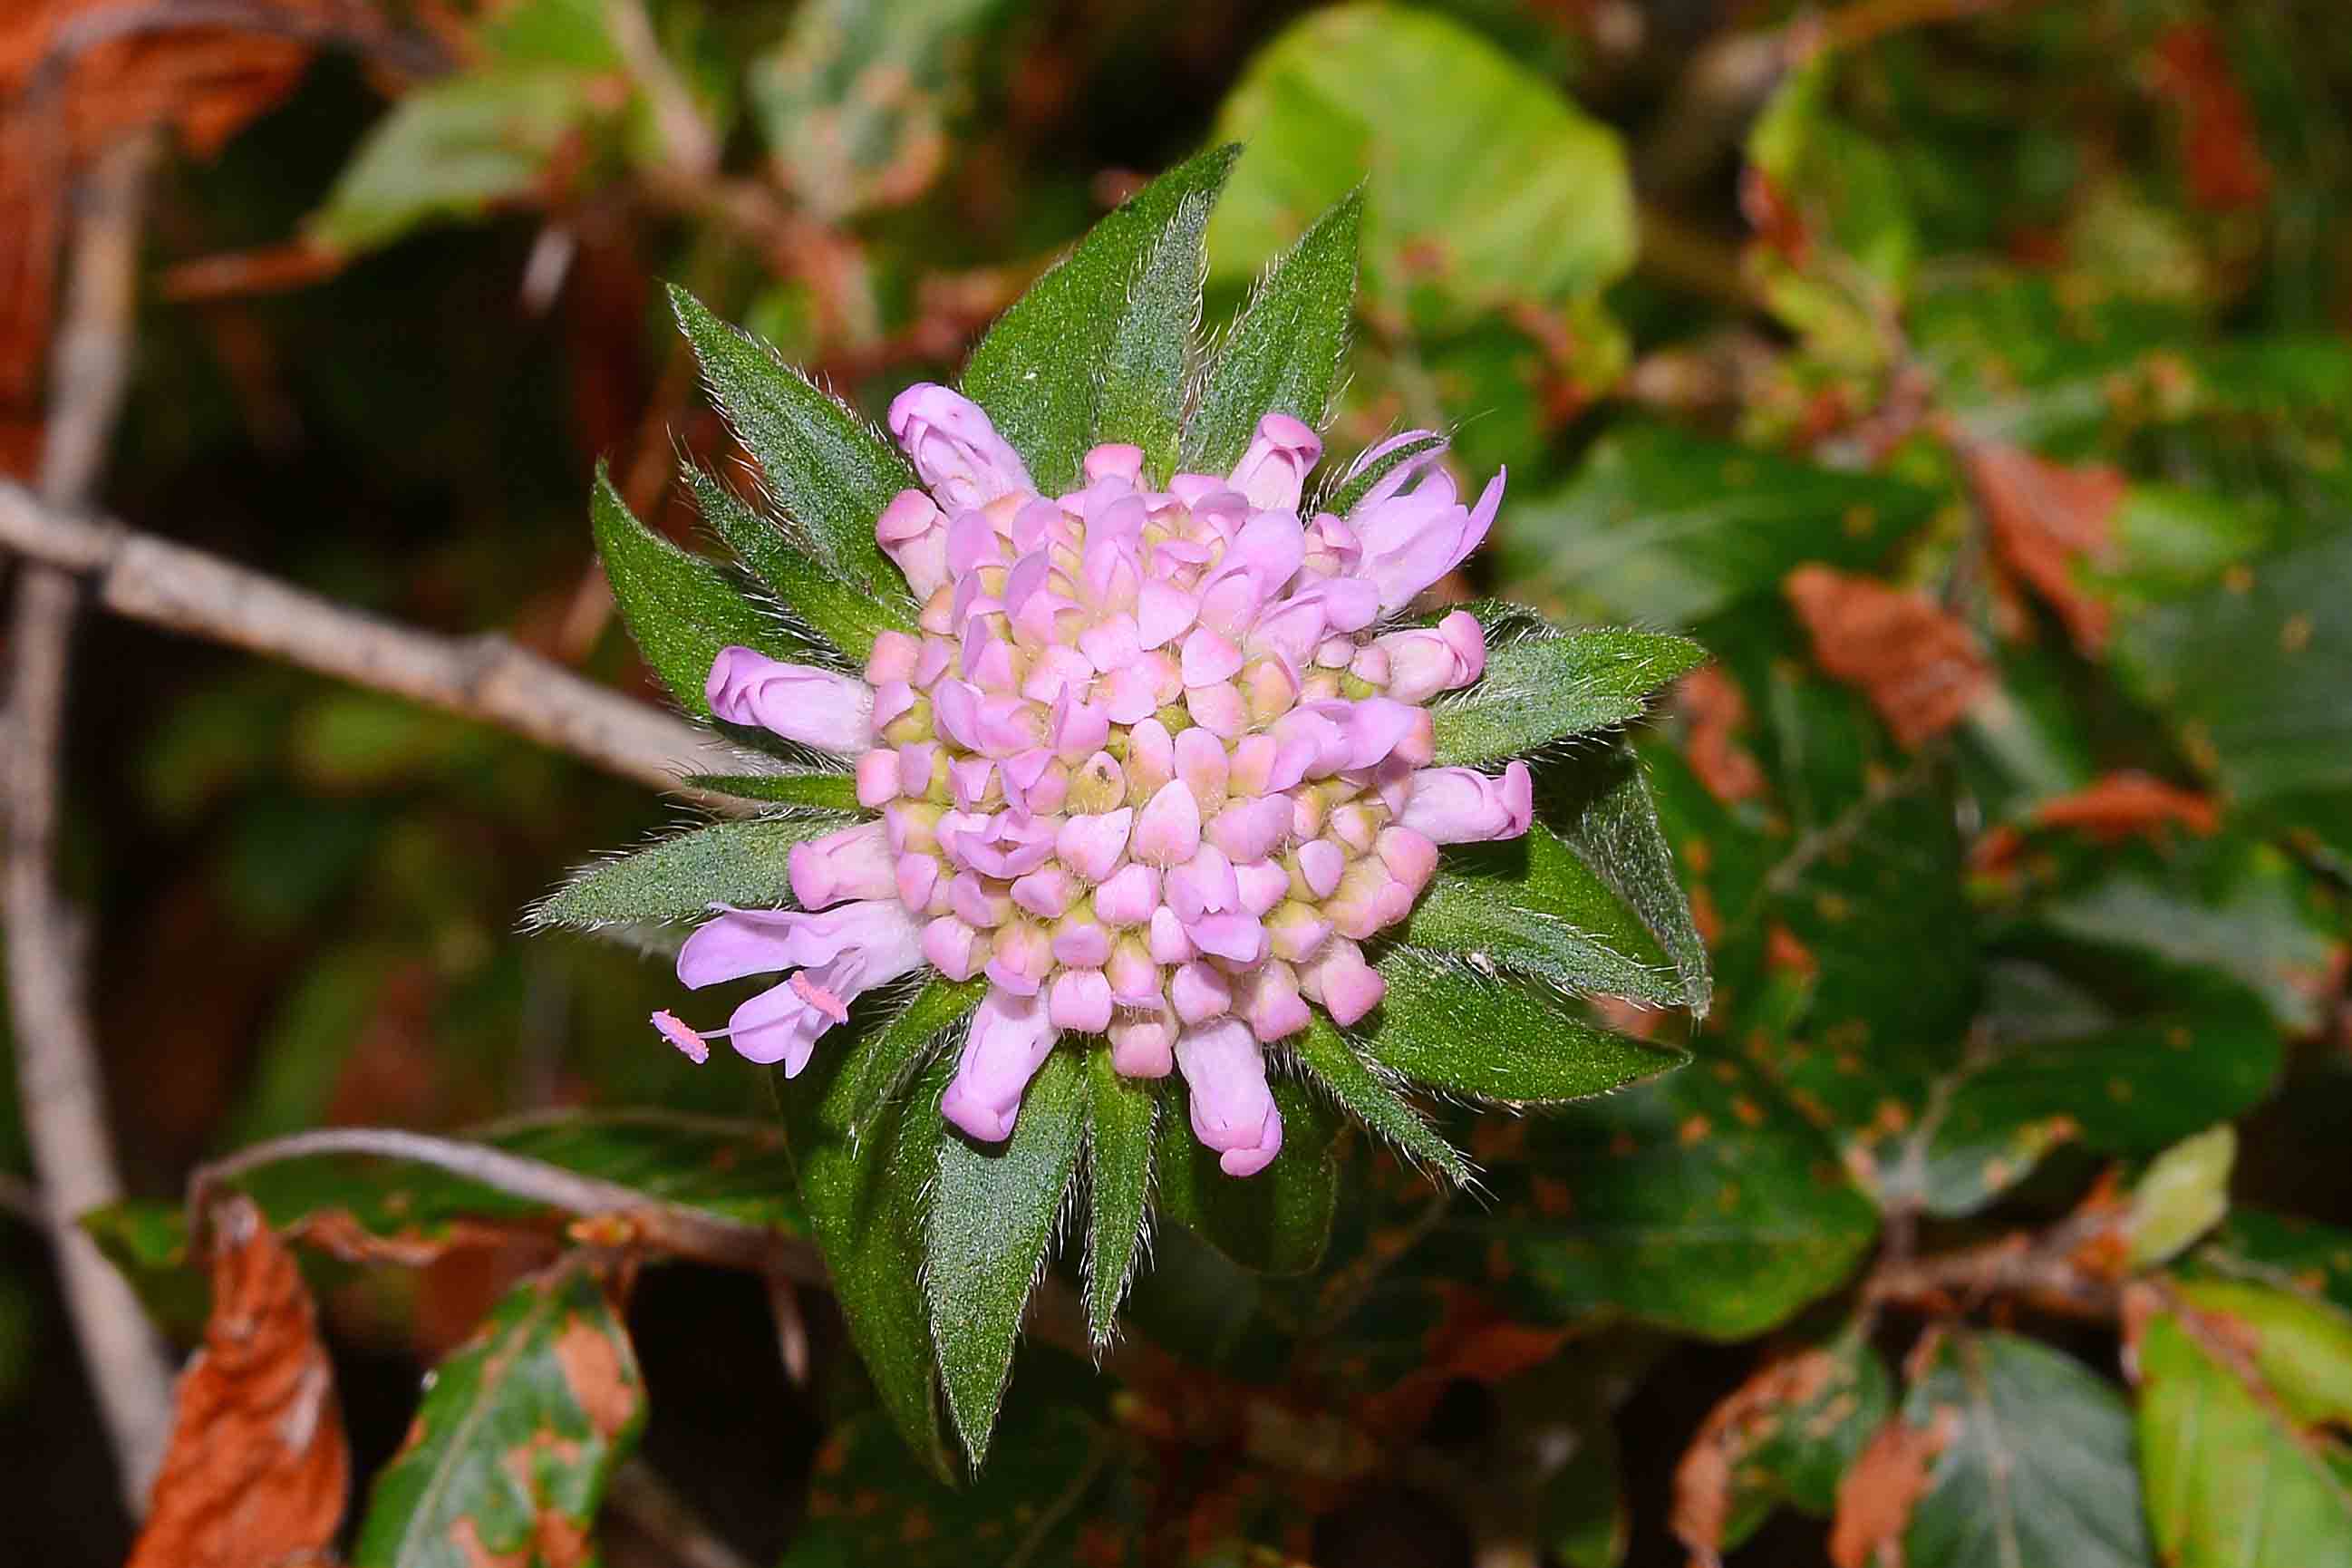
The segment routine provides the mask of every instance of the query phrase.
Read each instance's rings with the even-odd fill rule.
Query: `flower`
[[[1349,1026],[1379,1006],[1385,984],[1360,944],[1406,917],[1447,846],[1526,832],[1533,788],[1524,763],[1496,775],[1437,765],[1431,700],[1479,679],[1487,650],[1479,621],[1459,610],[1425,627],[1383,625],[1481,542],[1501,501],[1501,474],[1465,507],[1428,432],[1412,432],[1367,453],[1351,475],[1393,458],[1346,516],[1299,510],[1321,440],[1300,420],[1269,413],[1230,475],[1181,474],[1151,489],[1138,447],[1104,444],[1087,453],[1077,489],[1046,498],[981,408],[949,388],[923,384],[895,400],[887,422],[927,488],[900,492],[876,520],[877,538],[919,598],[919,632],[878,636],[859,680],[729,647],[712,665],[706,691],[714,715],[855,759],[856,799],[879,817],[796,845],[788,869],[797,911],[723,909],[684,944],[677,973],[689,988],[768,973],[789,977],[738,1006],[727,1030],[696,1032],[665,1011],[653,1020],[664,1037],[699,1061],[710,1037],[795,1076],[856,994],[923,967],[987,984],[940,1111],[974,1140],[1007,1138],[1030,1079],[1065,1036],[1107,1037],[1114,1069],[1139,1079],[1183,1075],[1194,1133],[1236,1177],[1261,1171],[1280,1150],[1283,1125],[1267,1084],[1267,1047],[1307,1026],[1315,1007]]]

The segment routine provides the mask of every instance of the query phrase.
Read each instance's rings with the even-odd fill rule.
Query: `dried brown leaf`
[[[1767,781],[1755,757],[1737,739],[1749,720],[1746,700],[1736,681],[1717,667],[1708,664],[1685,677],[1676,689],[1676,704],[1687,725],[1684,757],[1702,784],[1725,804],[1757,798],[1764,793]]]
[[[2109,605],[2084,590],[2077,579],[2078,563],[2102,560],[2111,548],[2114,517],[2127,493],[2128,483],[2119,471],[2102,466],[2070,467],[2048,461],[2014,446],[1979,442],[1964,447],[1964,458],[1995,549],[2002,563],[2054,610],[2081,650],[2095,654],[2104,645],[2110,623]]]
[[[240,1196],[225,1201],[214,1210],[213,1302],[203,1345],[181,1379],[172,1440],[153,1490],[150,1514],[131,1557],[129,1568],[268,1568],[322,1550],[331,1542],[344,1507],[351,1465],[328,1358],[318,1335],[314,1307],[291,1258],[250,1200]]]
[[[1783,590],[1811,636],[1816,660],[1828,675],[1864,692],[1902,745],[1911,750],[1953,726],[1993,684],[1990,667],[1969,629],[1923,594],[1817,564],[1790,573]]]
[[[1941,1406],[1927,1427],[1912,1426],[1898,1415],[1875,1434],[1840,1484],[1828,1552],[1834,1568],[1903,1568],[1901,1540],[1916,1506],[1927,1489],[1931,1464],[1958,1432],[1962,1417],[1956,1408]]]

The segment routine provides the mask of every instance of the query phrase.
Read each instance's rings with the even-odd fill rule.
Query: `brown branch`
[[[671,715],[584,679],[500,636],[453,637],[415,629],[342,605],[213,556],[126,527],[44,505],[20,488],[0,480],[0,547],[90,580],[98,604],[121,616],[271,657],[510,731],[624,777],[670,789],[683,772],[740,772],[754,766],[740,751]]]
[[[2122,1310],[2123,1281],[2103,1258],[2126,1222],[2127,1211],[2096,1206],[2041,1233],[2019,1232],[1991,1243],[1950,1253],[1917,1258],[1891,1257],[1879,1263],[1863,1285],[1864,1305],[1897,1304],[1937,1312],[1964,1311],[1993,1299],[2015,1300],[2052,1313],[2104,1321],[2116,1321]]]
[[[219,1187],[255,1169],[289,1160],[333,1155],[376,1156],[427,1165],[568,1214],[600,1223],[587,1238],[616,1249],[643,1249],[807,1284],[824,1285],[828,1277],[813,1246],[773,1231],[650,1198],[640,1191],[479,1143],[387,1128],[344,1128],[304,1132],[256,1144],[198,1169],[191,1178],[187,1195],[193,1232]]]
[[[83,1002],[78,921],[53,887],[53,856],[76,584],[67,573],[31,564],[21,574],[11,639],[10,719],[2,773],[8,822],[0,904],[22,1110],[57,1251],[64,1296],[118,1464],[118,1482],[132,1518],[143,1515],[146,1488],[160,1463],[172,1422],[171,1372],[134,1293],[75,1222],[82,1213],[115,1202],[121,1193],[93,1033]],[[40,476],[43,493],[59,504],[75,504],[90,492],[112,433],[129,373],[143,188],[154,145],[143,136],[115,146],[95,163],[77,212],[65,311],[54,342]]]

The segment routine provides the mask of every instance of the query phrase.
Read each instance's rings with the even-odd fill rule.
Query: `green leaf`
[[[1538,981],[1486,974],[1465,963],[1409,947],[1397,947],[1375,965],[1389,985],[1385,999],[1355,1032],[1357,1046],[1370,1059],[1415,1083],[1493,1102],[1528,1104],[1571,1100],[1618,1090],[1679,1067],[1689,1059],[1686,1052],[1609,1033],[1579,1017],[1565,996]]]
[[[1040,1275],[1076,1170],[1086,1129],[1088,1093],[1084,1068],[1073,1050],[1055,1050],[1029,1083],[1009,1138],[1002,1145],[982,1145],[957,1132],[937,1142],[937,1181],[931,1198],[921,1282],[950,1412],[975,1470],[983,1465],[1027,1302]]]
[[[1367,1063],[1321,1013],[1315,1014],[1306,1032],[1289,1042],[1299,1062],[1343,1109],[1413,1164],[1433,1169],[1456,1185],[1469,1183],[1475,1173],[1466,1157],[1451,1144],[1371,1066]]]
[[[1785,199],[1799,205],[1810,230],[1818,226],[1821,238],[1885,286],[1899,289],[1908,279],[1920,250],[1920,237],[1906,197],[1901,170],[1885,141],[1845,121],[1833,108],[1832,62],[1824,56],[1805,68],[1791,71],[1775,91],[1748,135],[1746,152],[1750,163],[1771,179]]]
[[[688,774],[678,781],[685,789],[745,800],[851,814],[864,811],[856,798],[854,775],[827,772],[796,772],[751,774]]]
[[[905,206],[928,189],[950,157],[949,137],[971,105],[972,67],[981,38],[1010,8],[1005,0],[818,0],[795,8],[782,45],[753,61],[748,76],[751,100],[762,133],[794,196],[822,221],[835,222],[865,208]]]
[[[1288,1079],[1274,1078],[1269,1086],[1284,1124],[1283,1146],[1270,1163],[1255,1176],[1237,1178],[1223,1174],[1217,1153],[1202,1145],[1191,1129],[1188,1091],[1179,1077],[1162,1081],[1154,1159],[1158,1212],[1163,1218],[1190,1227],[1236,1265],[1266,1275],[1299,1275],[1313,1269],[1326,1250],[1338,1196],[1338,1170],[1333,1143],[1340,1118],[1320,1095]]]
[[[1144,450],[1146,477],[1161,483],[1175,470],[1182,426],[1192,334],[1200,319],[1204,235],[1212,202],[1208,194],[1187,196],[1151,246],[1110,342],[1099,391],[1095,441],[1131,443]]]
[[[1683,1533],[1682,1541],[1695,1554],[1712,1553],[1741,1544],[1784,1502],[1815,1517],[1829,1516],[1835,1504],[1840,1481],[1894,1409],[1894,1382],[1871,1342],[1866,1322],[1853,1319],[1832,1338],[1777,1356],[1732,1393],[1711,1414],[1695,1442],[1709,1446],[1726,1478],[1719,1534],[1710,1539]]]
[[[904,577],[878,547],[875,521],[897,493],[918,483],[911,468],[872,426],[782,362],[771,347],[719,320],[685,289],[673,286],[669,292],[674,311],[700,363],[711,397],[761,469],[772,503],[796,525],[816,558],[843,583],[892,607],[884,614],[905,615],[909,597]]]
[[[600,463],[592,502],[592,524],[598,550],[623,618],[648,663],[690,715],[710,717],[705,689],[710,668],[722,647],[740,644],[787,659],[796,651],[790,639],[731,584],[719,565],[681,550],[647,530],[633,516]]]
[[[773,1081],[803,1200],[852,1341],[876,1384],[883,1407],[912,1452],[943,1481],[956,1478],[940,1427],[933,1348],[919,1279],[925,1253],[928,1196],[946,1125],[937,1108],[955,1067],[944,1055],[932,1060],[905,1090],[861,1125],[853,1117],[857,1100],[868,1083],[895,1074],[898,1048],[886,1031],[840,1050],[819,1051],[799,1081]]]
[[[788,854],[797,844],[854,824],[856,819],[842,814],[807,811],[710,824],[621,857],[585,867],[530,910],[525,920],[532,930],[557,926],[590,930],[625,924],[697,919],[716,905],[741,907],[793,907],[788,871]]]
[[[2011,1334],[1961,1331],[1948,1334],[1906,1395],[1903,1419],[1915,1428],[1940,1431],[1945,1436],[1902,1541],[1903,1561],[1918,1568],[2010,1568],[2021,1563],[2065,1564],[2070,1568],[2154,1568],[2132,1452],[2131,1413],[2119,1391],[2066,1355]]]
[[[1316,428],[1322,426],[1347,349],[1354,298],[1362,201],[1360,193],[1350,193],[1331,207],[1292,247],[1272,261],[1249,302],[1228,331],[1204,377],[1199,406],[1184,429],[1183,460],[1186,470],[1224,475],[1241,459],[1260,419],[1270,411],[1287,414]]]
[[[1374,3],[1318,9],[1290,26],[1255,56],[1221,112],[1218,134],[1252,145],[1211,230],[1212,279],[1244,279],[1300,230],[1306,219],[1366,180],[1366,291],[1438,330],[1456,330],[1501,306],[1557,306],[1598,293],[1631,268],[1635,250],[1633,201],[1625,155],[1616,133],[1575,108],[1542,73],[1456,21],[1431,11]]]
[[[2175,1299],[2226,1335],[2235,1331],[2231,1342],[2245,1359],[2238,1364],[2242,1375],[2250,1370],[2266,1384],[2284,1415],[2304,1424],[2342,1426],[2352,1421],[2352,1314],[2306,1291],[2275,1290],[2264,1285],[2208,1278],[2179,1283]]]
[[[1213,197],[1223,186],[1239,149],[1223,145],[1170,170],[1096,226],[1070,253],[1002,315],[975,350],[962,375],[962,389],[986,410],[1001,434],[1021,454],[1042,494],[1056,494],[1078,479],[1084,452],[1096,432],[1100,395],[1099,375],[1126,321],[1131,297],[1165,230],[1183,217],[1190,199]]]
[[[1594,443],[1570,484],[1549,495],[1519,499],[1506,508],[1496,527],[1503,577],[1545,604],[1588,620],[1625,620],[1663,626],[1689,626],[1752,595],[1775,594],[1787,573],[1810,561],[1854,569],[1867,565],[1928,520],[1940,501],[1936,489],[1880,475],[1823,468],[1660,425],[1615,428]]]
[[[1402,940],[1415,947],[1544,976],[1575,993],[1624,996],[1660,1005],[1679,1005],[1685,997],[1683,977],[1652,934],[1617,895],[1550,829],[1537,822],[1519,839],[1454,850],[1400,931]]]
[[[1570,737],[1625,724],[1644,714],[1651,696],[1706,661],[1705,650],[1688,638],[1618,629],[1513,637],[1491,647],[1484,674],[1472,687],[1444,696],[1432,706],[1439,765],[1479,765],[1536,752]]]
[[[373,127],[316,213],[304,225],[308,240],[331,251],[349,255],[383,247],[427,223],[476,218],[497,206],[541,196],[553,165],[582,128],[609,115],[599,104],[598,74],[572,68],[513,64],[458,74],[425,83],[401,97]]]
[[[1087,1069],[1088,1120],[1087,1148],[1088,1215],[1085,1273],[1085,1299],[1091,1342],[1100,1349],[1115,1337],[1117,1313],[1145,1248],[1149,1230],[1154,1123],[1159,1100],[1156,1085],[1126,1078],[1113,1069],[1108,1050],[1089,1050]]]
[[[2171,1146],[2156,1159],[2134,1187],[2126,1223],[2131,1267],[2138,1270],[2169,1259],[2218,1224],[2228,1210],[2228,1185],[2237,1147],[2235,1129],[2225,1122]]]
[[[1526,1321],[1556,1322],[1614,1312],[1710,1339],[1741,1340],[1769,1330],[1845,1281],[1877,1234],[1874,1209],[1842,1170],[1833,1147],[1765,1077],[1728,1057],[1698,1064],[1627,1091],[1505,1124],[1494,1145],[1474,1141],[1492,1197],[1488,1205],[1455,1205],[1433,1245],[1451,1274],[1495,1294]]]
[[[1706,1016],[1713,1000],[1713,981],[1706,943],[1700,935],[1641,761],[1632,748],[1620,742],[1597,754],[1548,763],[1537,773],[1538,820],[1550,828],[1636,914],[1675,965],[1681,979],[1680,1003],[1696,1017]]]
[[[526,1281],[501,1300],[478,1334],[436,1368],[406,1443],[375,1479],[352,1552],[354,1568],[469,1568],[486,1559],[562,1562],[589,1556],[596,1511],[614,1470],[635,1446],[645,1417],[644,1389],[628,1336],[601,1279],[574,1263]]]
[[[887,1105],[926,1063],[950,1055],[961,1039],[961,1030],[989,989],[984,980],[953,982],[937,974],[866,1034],[844,1074],[851,1080],[842,1090],[849,1127],[856,1133]]]
[[[2294,1316],[2314,1309],[2282,1291],[2236,1299],[2229,1322],[2217,1322],[2184,1301],[2147,1319],[2135,1346],[2141,1386],[2137,1432],[2149,1529],[2164,1562],[2184,1568],[2263,1568],[2289,1563],[2296,1568],[2346,1568],[2352,1563],[2352,1449],[2338,1436],[2301,1424],[2260,1370],[2246,1366],[2245,1337],[2263,1344]]]
[[[877,636],[886,631],[913,632],[915,624],[905,592],[877,593],[857,588],[833,574],[779,522],[758,512],[713,475],[695,464],[683,470],[705,521],[755,578],[772,593],[819,658],[845,656],[861,668]]]

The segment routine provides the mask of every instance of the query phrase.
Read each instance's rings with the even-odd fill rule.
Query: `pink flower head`
[[[788,868],[798,910],[722,910],[688,940],[677,963],[689,987],[769,973],[788,977],[739,1006],[728,1030],[700,1031],[657,1014],[658,1032],[698,1060],[712,1037],[795,1073],[859,993],[919,967],[988,984],[940,1111],[972,1139],[1009,1136],[1028,1083],[1062,1036],[1106,1041],[1115,1071],[1137,1079],[1183,1073],[1194,1132],[1234,1177],[1263,1170],[1282,1144],[1265,1053],[1324,1013],[1344,1027],[1371,1016],[1386,988],[1358,944],[1402,921],[1437,868],[1441,846],[1524,833],[1533,812],[1526,765],[1495,775],[1436,766],[1432,699],[1480,679],[1487,648],[1478,620],[1458,610],[1432,626],[1382,631],[1379,623],[1461,563],[1492,525],[1501,479],[1464,506],[1433,437],[1412,432],[1360,458],[1350,478],[1403,450],[1346,516],[1297,514],[1322,443],[1302,421],[1268,414],[1230,475],[1181,474],[1151,489],[1139,448],[1107,444],[1085,455],[1079,489],[1047,498],[981,409],[956,392],[926,384],[899,395],[887,420],[926,487],[899,493],[876,521],[876,535],[920,600],[919,631],[877,637],[862,681],[730,647],[712,668],[708,695],[718,715],[856,758],[856,796],[881,816],[794,845]]]

